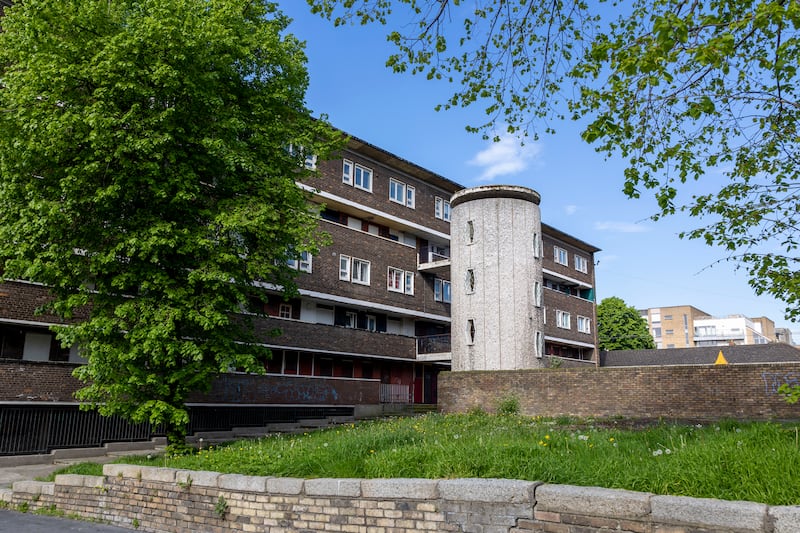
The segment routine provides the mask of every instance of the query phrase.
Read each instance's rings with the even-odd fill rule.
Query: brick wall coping
[[[116,464],[106,464],[102,476],[58,475],[54,483],[27,481],[15,483],[12,490],[0,490],[0,500],[12,505],[26,504],[30,510],[52,506],[66,512],[144,531],[192,531],[198,528],[219,531],[305,530],[348,531],[484,531],[518,533],[529,531],[569,532],[577,528],[584,532],[599,532],[610,529],[640,533],[667,530],[677,532],[697,531],[786,533],[800,531],[800,506],[769,506],[761,503],[656,495],[625,490],[574,486],[505,479],[307,479],[268,477]]]

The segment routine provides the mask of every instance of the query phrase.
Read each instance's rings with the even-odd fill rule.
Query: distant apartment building
[[[779,341],[774,322],[767,317],[749,318],[742,315],[730,315],[726,317],[713,317],[699,309],[689,305],[645,309],[640,311],[641,315],[648,323],[648,327],[658,349],[713,346],[766,344]],[[783,338],[787,337],[784,333]]]

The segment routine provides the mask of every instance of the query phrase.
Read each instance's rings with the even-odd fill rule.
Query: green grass
[[[662,424],[641,429],[624,429],[625,420],[594,422],[566,418],[554,420],[472,413],[465,415],[431,415],[361,423],[303,434],[242,441],[181,457],[126,457],[119,462],[253,475],[304,477],[388,478],[393,477],[430,478],[478,477],[519,479],[576,485],[627,489],[652,493],[762,502],[773,505],[800,505],[800,455],[795,427],[770,423],[724,422],[698,426]],[[88,474],[98,475],[102,467],[98,465]]]

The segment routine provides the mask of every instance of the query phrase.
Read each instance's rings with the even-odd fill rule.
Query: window
[[[435,218],[450,222],[450,202],[442,198],[437,196],[435,199]]]
[[[653,336],[656,338],[660,338],[662,335],[662,331],[660,327],[655,327],[657,328],[653,328]]]
[[[474,293],[475,289],[475,274],[473,269],[467,269],[465,279],[465,283],[466,293],[470,294]]]
[[[568,252],[564,249],[554,245],[554,261],[559,264],[566,266],[568,266]]]
[[[541,255],[541,239],[538,233],[535,232],[533,235],[533,253],[535,258],[539,258]]]
[[[350,281],[350,263],[351,259],[350,256],[340,255],[340,259],[339,278],[341,280]]]
[[[359,188],[368,192],[372,192],[372,170],[366,167],[356,164],[349,160],[345,159],[343,163],[342,179],[343,183]]]
[[[571,325],[570,323],[571,321],[570,313],[558,310],[556,312],[556,327],[564,329],[570,329]]]
[[[474,224],[472,220],[468,220],[470,221],[467,221],[467,230],[466,234],[467,240],[467,244],[471,244],[474,243]]]
[[[405,293],[410,295],[414,295],[414,282],[415,276],[413,272],[408,272],[408,270],[405,274]]]
[[[474,344],[476,332],[475,321],[472,319],[467,319],[467,327],[466,331],[467,335],[467,344],[470,345]]]
[[[451,303],[451,282],[443,279],[436,278],[434,281],[434,300],[440,302]]]
[[[588,261],[586,258],[576,255],[574,257],[575,270],[585,273],[588,273]]]
[[[663,318],[664,321],[671,320],[673,319],[673,316],[671,315],[664,315]]]
[[[375,316],[373,315],[366,315],[366,329],[370,331],[376,331],[377,329],[377,321]]]
[[[666,329],[665,331],[665,335],[674,335],[674,330],[672,329]]]
[[[301,146],[296,146],[291,143],[288,147],[288,151],[292,156],[299,155],[304,155],[304,161],[303,165],[306,169],[311,170],[316,170],[317,156],[313,154],[309,154],[305,153],[305,148]]]
[[[370,283],[370,262],[360,259],[352,258],[352,282],[360,284],[369,285]]]
[[[578,316],[577,319],[577,328],[579,332],[590,334],[591,332],[591,321],[588,317]]]
[[[298,269],[305,272],[310,273],[312,272],[312,256],[309,252],[301,252],[299,261],[298,262]]]
[[[342,178],[344,184],[352,185],[353,181],[353,163],[350,161],[345,159],[343,162],[343,174]]]
[[[389,291],[398,292],[403,292],[403,283],[404,271],[389,266],[388,273],[387,287]]]
[[[536,358],[543,358],[544,348],[544,344],[543,335],[541,331],[536,331],[535,338],[535,342]]]
[[[390,200],[413,209],[415,205],[415,188],[404,183],[394,179],[390,179],[389,190],[389,196]]]
[[[347,313],[346,311],[346,320],[345,327],[352,328],[356,328],[357,326],[357,313],[348,311]]]
[[[397,292],[413,295],[414,283],[414,273],[393,267],[389,267],[388,272],[387,285],[388,291]]]
[[[365,260],[344,255],[340,255],[339,280],[348,281],[359,284],[370,285],[370,262]]]
[[[538,281],[534,281],[534,305],[537,307],[541,307],[542,303],[542,284]]]
[[[279,305],[279,317],[282,318],[291,318],[292,316],[292,305],[283,303]]]
[[[372,191],[372,170],[361,166],[357,164],[355,165],[354,180],[354,186],[363,190],[370,192]]]

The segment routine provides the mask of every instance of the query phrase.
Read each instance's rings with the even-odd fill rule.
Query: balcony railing
[[[411,387],[409,385],[393,384],[380,384],[380,402],[383,403],[404,404],[408,404],[412,403]]]
[[[448,249],[440,247],[424,247],[420,249],[419,264],[430,263],[439,261],[450,260],[450,253]]]
[[[440,334],[438,335],[434,335],[417,337],[417,355],[423,354],[446,353],[451,352],[451,334]]]

